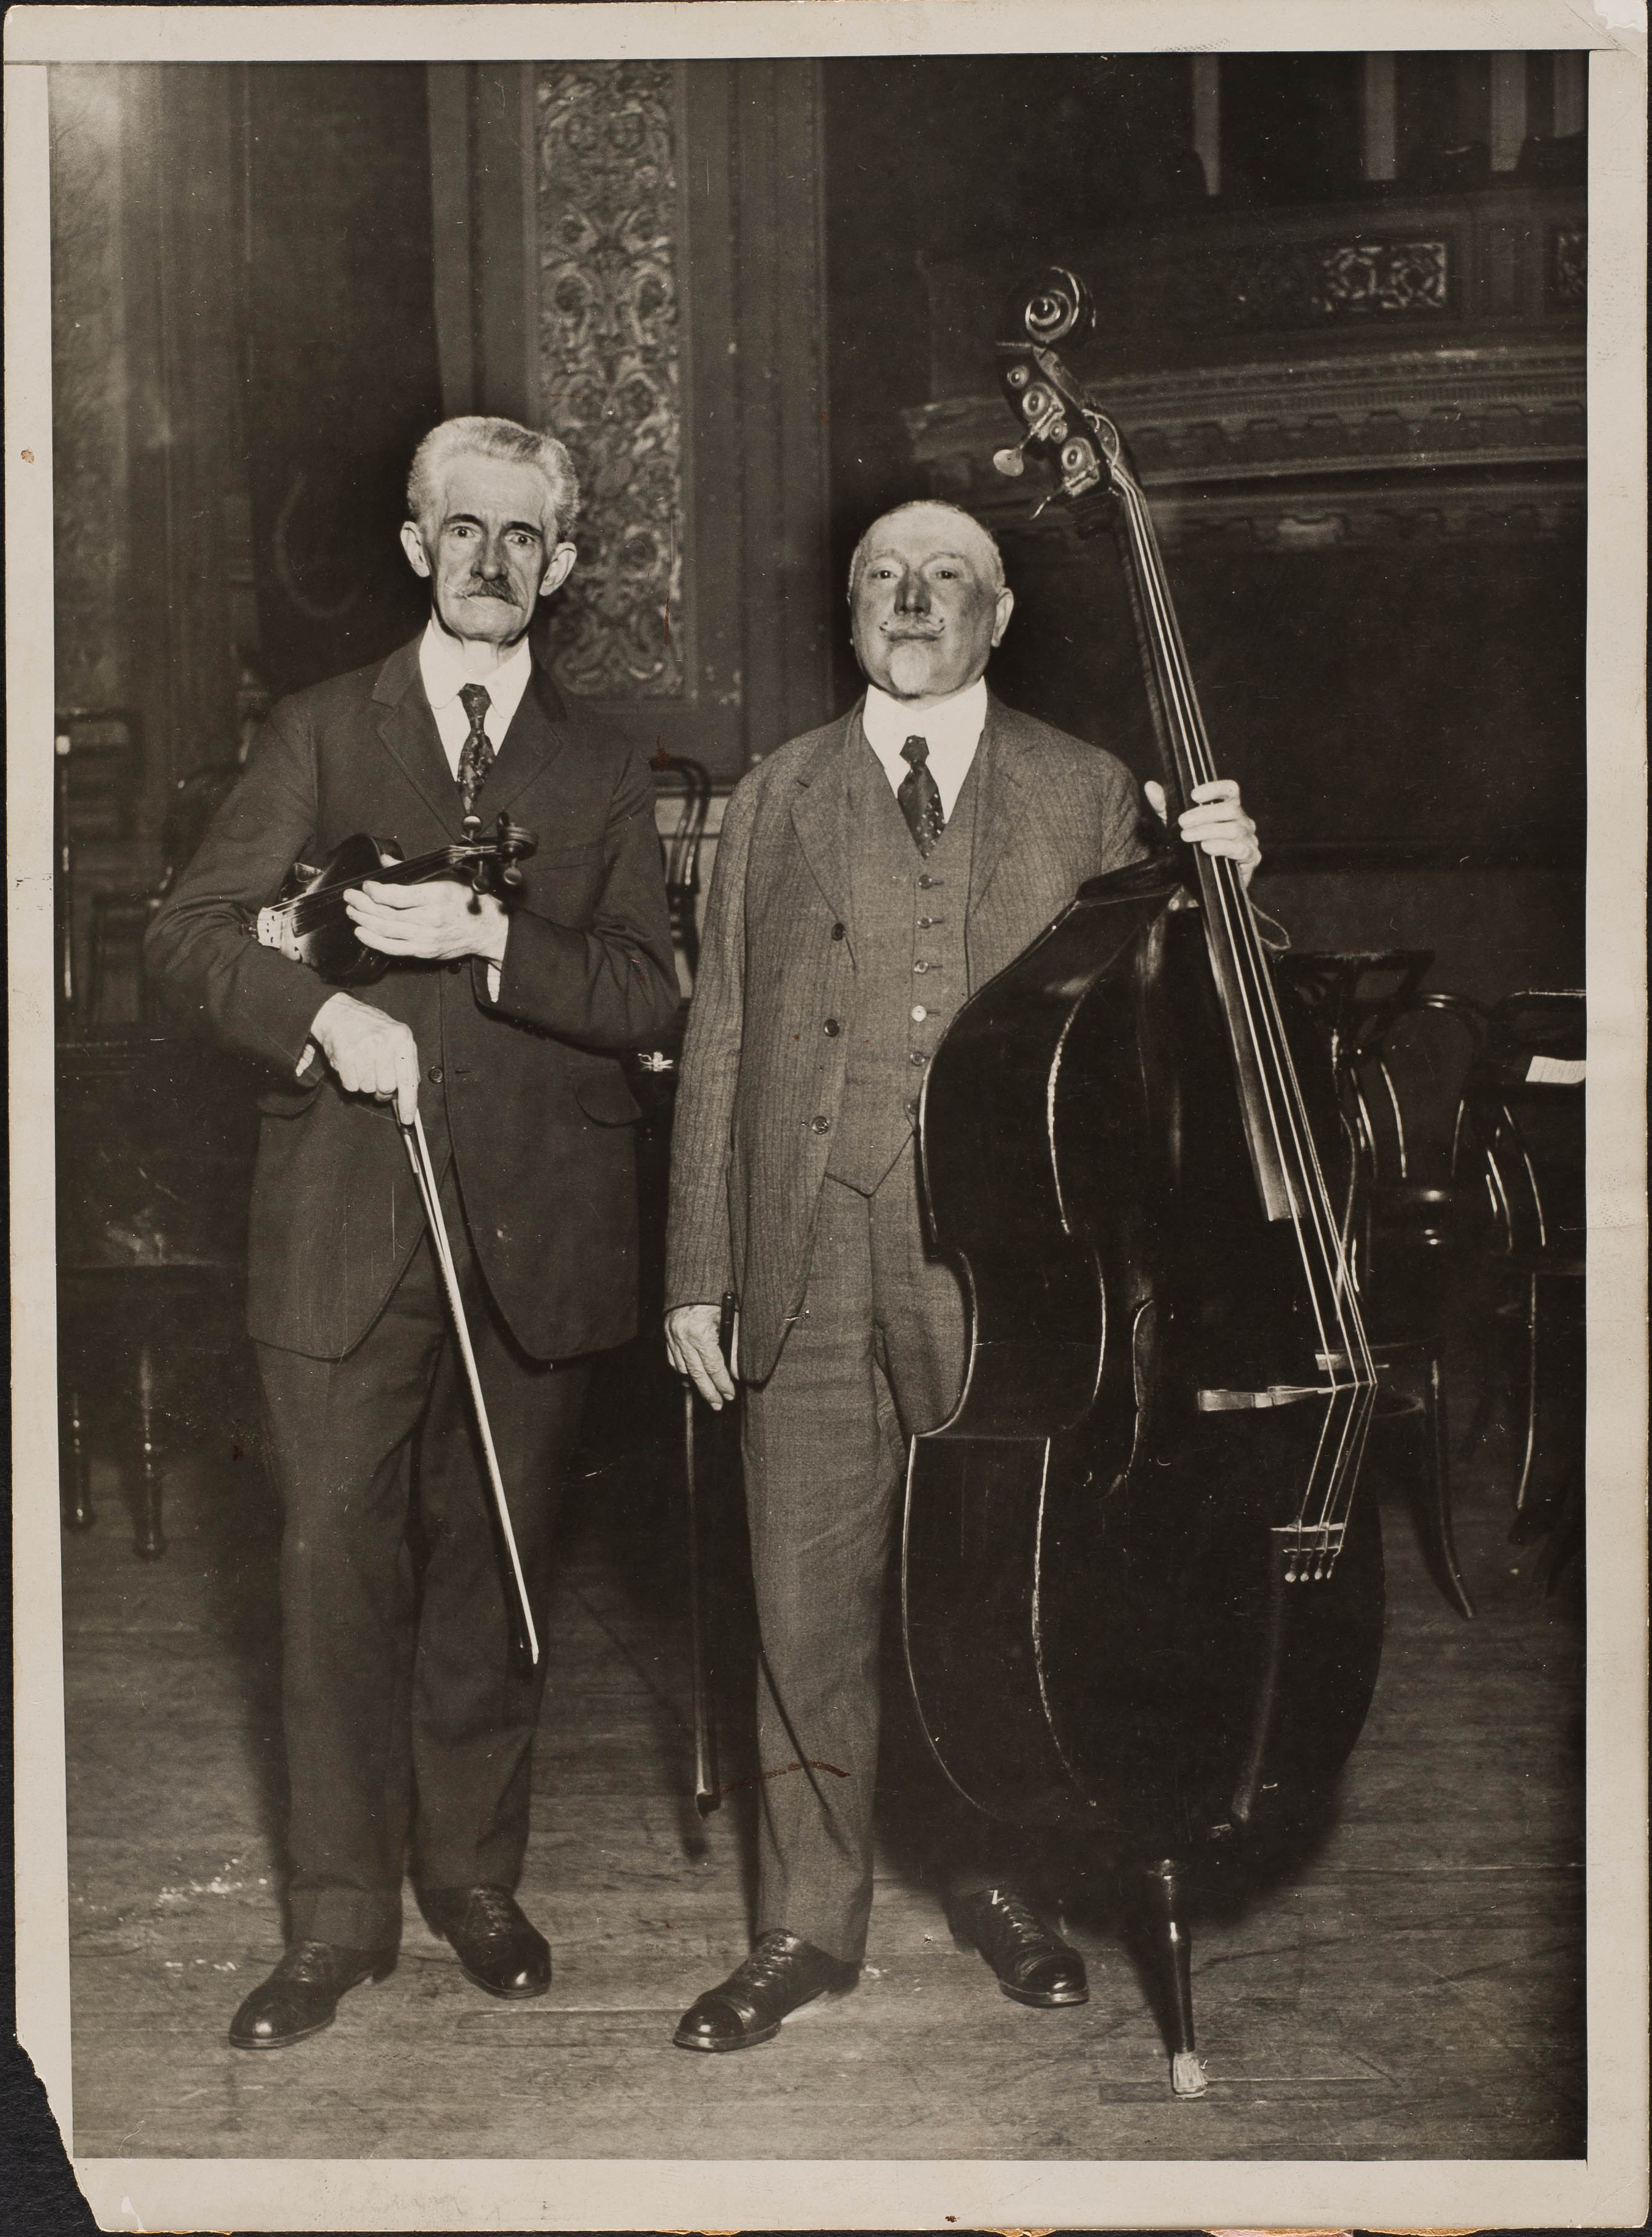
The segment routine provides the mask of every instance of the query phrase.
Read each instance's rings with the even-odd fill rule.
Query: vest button
[[[933,877],[927,873],[920,875],[917,880],[917,885],[920,890],[927,891],[932,889],[935,882]]]
[[[922,1051],[913,1050],[909,1053],[909,1063],[915,1067],[922,1067],[927,1061],[927,1053]]]
[[[917,1099],[914,1098],[907,1100],[904,1105],[905,1112],[909,1118],[915,1120],[918,1114],[919,1105]]]
[[[823,1115],[816,1115],[809,1122],[811,1131],[817,1134],[824,1134],[829,1131],[830,1120]]]
[[[835,1018],[829,1018],[824,1022],[823,1032],[829,1037],[838,1037],[842,1029],[840,1021]]]
[[[834,941],[842,941],[846,936],[846,928],[843,923],[838,922],[833,925],[830,936]]]
[[[918,960],[914,963],[913,967],[915,973],[923,973],[928,972],[931,967],[930,964],[925,960]]]
[[[428,1068],[427,1077],[431,1084],[438,1086],[442,1084],[444,1074],[442,1066],[433,1065]]]
[[[914,1005],[909,1013],[913,1021],[922,1023],[927,1019],[928,1013],[923,1005]]]
[[[445,967],[449,975],[454,975],[459,973],[462,967],[459,960],[449,960]]]

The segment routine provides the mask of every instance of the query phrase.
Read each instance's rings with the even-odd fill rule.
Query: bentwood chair
[[[1481,1191],[1485,1256],[1504,1290],[1497,1316],[1502,1356],[1487,1376],[1470,1437],[1470,1450],[1484,1435],[1501,1396],[1509,1404],[1516,1455],[1513,1538],[1520,1543],[1552,1533],[1548,1567],[1550,1586],[1583,1545],[1584,1429],[1586,1220],[1583,1138],[1586,1004],[1581,990],[1526,990],[1506,997],[1489,1013],[1484,1043],[1464,1086],[1457,1155],[1460,1176]]]
[[[1452,1523],[1450,1443],[1443,1365],[1445,1336],[1442,1271],[1452,1239],[1450,1163],[1457,1076],[1441,1121],[1428,1122],[1439,1094],[1414,1096],[1415,1052],[1402,1064],[1389,1042],[1411,1016],[1455,1015],[1458,998],[1420,993],[1433,953],[1422,949],[1338,953],[1298,952],[1279,959],[1279,973],[1310,1008],[1326,1039],[1354,1158],[1347,1240],[1382,1383],[1376,1415],[1405,1490],[1420,1544],[1442,1594],[1465,1617],[1475,1612],[1456,1550]],[[1424,1063],[1424,1086],[1436,1061],[1431,1055]]]

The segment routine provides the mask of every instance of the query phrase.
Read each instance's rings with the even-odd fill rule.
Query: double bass
[[[1183,1888],[1188,1868],[1312,1818],[1355,1745],[1376,1686],[1384,1587],[1378,1513],[1358,1483],[1378,1383],[1347,1247],[1352,1165],[1325,1053],[1275,977],[1236,865],[1166,837],[1146,859],[1090,881],[1029,949],[963,1005],[933,1059],[919,1108],[919,1172],[934,1239],[963,1278],[971,1321],[965,1385],[952,1417],[910,1447],[901,1570],[905,1658],[922,1726],[944,1772],[968,1800],[1002,1822],[1092,1831],[1124,1863],[1148,1904],[1176,2094],[1199,2095]],[[1112,528],[1130,596],[1172,820],[1216,769],[1153,523],[1126,444],[1056,353],[1094,320],[1082,282],[1054,268],[1014,298],[999,341],[999,378],[1024,439],[995,463],[1018,474],[1027,456],[1048,462],[1080,529]]]

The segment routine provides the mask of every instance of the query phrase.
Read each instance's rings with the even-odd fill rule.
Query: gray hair
[[[505,418],[467,414],[441,422],[423,438],[413,456],[406,487],[408,517],[422,525],[437,499],[446,470],[457,456],[477,455],[538,468],[545,481],[556,529],[565,540],[570,536],[579,512],[578,478],[567,448],[556,436],[538,432]]]
[[[848,580],[848,595],[852,602],[860,570],[874,531],[889,520],[918,509],[951,514],[969,525],[984,541],[990,554],[988,586],[995,595],[1007,588],[1002,557],[995,538],[984,525],[962,508],[946,500],[925,498],[907,501],[879,515],[868,527],[858,541],[850,559]]]

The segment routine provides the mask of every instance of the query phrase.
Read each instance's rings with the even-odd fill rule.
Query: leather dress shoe
[[[545,1938],[526,1918],[509,1891],[490,1884],[466,1889],[426,1892],[425,1908],[432,1924],[453,1946],[467,1979],[492,1996],[512,2000],[532,1998],[546,1993],[552,1977],[552,1954]]]
[[[1026,1901],[1014,1891],[1001,1888],[981,1891],[955,1903],[952,1913],[954,1934],[960,1946],[975,1948],[995,1973],[1003,1994],[1024,2004],[1041,2008],[1083,2004],[1089,1996],[1082,1957],[1047,1929]]]
[[[248,2049],[283,2048],[323,2029],[333,2023],[340,1997],[363,1981],[385,1979],[397,1963],[397,1950],[367,1950],[302,1939],[290,1945],[268,1979],[242,2002],[229,2027],[231,2046]]]
[[[788,1932],[774,1930],[760,1937],[744,1962],[723,1983],[699,1996],[680,2022],[673,2039],[677,2046],[705,2052],[727,2052],[757,2045],[774,2038],[785,2017],[821,1996],[842,1996],[857,1985],[859,1965],[836,1959]]]

